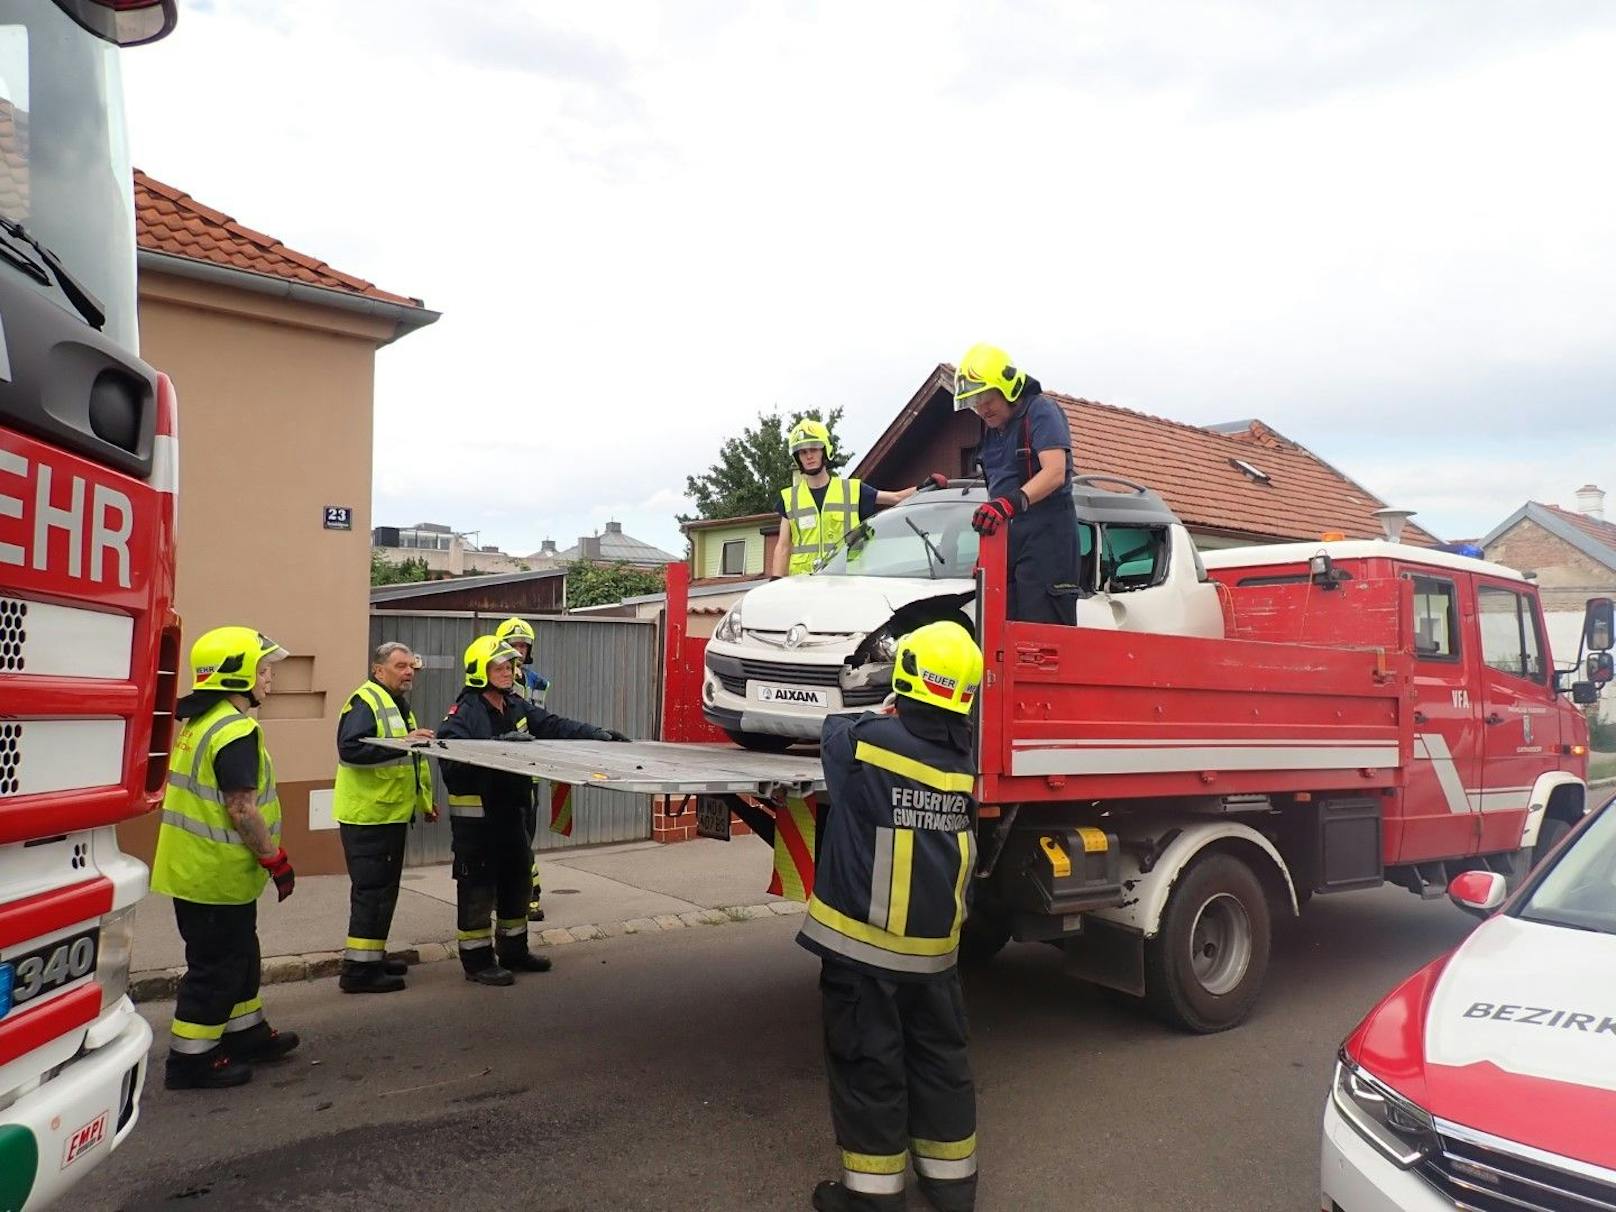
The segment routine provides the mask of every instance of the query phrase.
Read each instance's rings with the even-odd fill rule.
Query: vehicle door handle
[[[1416,724],[1424,724],[1428,722],[1428,718],[1423,711],[1416,709],[1413,714],[1413,722]]]
[[[1497,725],[1506,722],[1505,717],[1497,712],[1493,712],[1485,717],[1485,722],[1489,725]]]

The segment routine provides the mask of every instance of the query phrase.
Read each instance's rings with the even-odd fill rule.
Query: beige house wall
[[[173,379],[178,394],[180,454],[178,597],[185,647],[209,628],[229,624],[253,625],[293,654],[276,668],[274,692],[260,713],[281,790],[285,846],[303,873],[343,870],[336,830],[309,831],[309,796],[334,784],[336,722],[347,695],[366,675],[374,362],[377,347],[395,334],[393,324],[352,314],[144,272],[138,282],[142,356]],[[155,820],[132,821],[123,842],[133,853],[149,858],[155,835]],[[323,529],[326,505],[350,508],[351,531]]]

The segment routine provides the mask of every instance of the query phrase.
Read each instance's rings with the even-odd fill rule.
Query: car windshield
[[[1518,916],[1525,920],[1606,933],[1616,934],[1616,805],[1607,805],[1556,858],[1553,867],[1519,908]]]
[[[969,522],[977,502],[956,496],[948,500],[898,507],[878,514],[849,535],[843,545],[816,571],[817,575],[936,579],[972,577],[978,552],[978,539]]]
[[[0,0],[0,216],[19,224],[57,256],[65,269],[95,297],[106,312],[105,332],[130,351],[136,348],[134,218],[131,169],[125,137],[118,49],[87,32],[53,4],[29,0]],[[18,275],[63,308],[73,308],[49,275]],[[0,262],[0,273],[14,273],[14,262]]]

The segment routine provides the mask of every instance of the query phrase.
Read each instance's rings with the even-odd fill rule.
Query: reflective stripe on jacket
[[[281,831],[281,812],[272,763],[257,722],[223,699],[206,712],[184,723],[173,749],[151,877],[151,889],[180,899],[207,904],[247,904],[256,900],[269,876],[231,821],[225,807],[225,794],[218,785],[214,760],[221,748],[234,741],[258,732],[259,760],[256,802],[273,840],[278,843]]]
[[[819,561],[833,552],[846,533],[857,526],[861,481],[833,476],[827,485],[822,506],[816,507],[812,492],[805,479],[797,477],[792,486],[780,490],[790,528],[791,541],[789,575],[809,573]]]
[[[895,717],[867,713],[858,717],[830,716],[823,725],[822,752],[829,801],[820,822],[813,891],[798,941],[811,950],[889,977],[919,979],[947,972],[954,967],[965,909],[965,889],[975,862],[975,781],[969,754],[911,734]]]
[[[333,797],[332,817],[340,823],[370,825],[409,822],[418,811],[424,816],[432,809],[432,780],[424,756],[390,752],[385,760],[371,764],[352,764],[339,761]],[[342,712],[345,717],[357,699],[370,708],[375,721],[375,737],[404,739],[417,725],[413,713],[403,714],[385,688],[369,680],[352,693]]]

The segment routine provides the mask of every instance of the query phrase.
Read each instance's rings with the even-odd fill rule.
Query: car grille
[[[1522,1209],[1545,1212],[1603,1212],[1616,1208],[1616,1176],[1606,1172],[1603,1178],[1571,1168],[1566,1168],[1444,1133],[1440,1136],[1442,1151],[1419,1166],[1421,1174],[1461,1208],[1478,1212],[1518,1212]]]
[[[841,665],[816,665],[776,662],[743,659],[739,662],[745,679],[793,685],[822,686],[837,687],[840,683]]]

